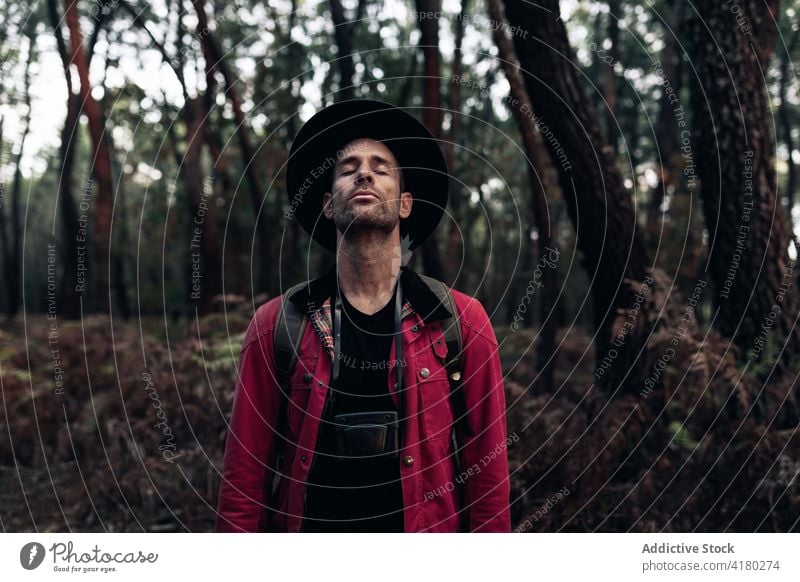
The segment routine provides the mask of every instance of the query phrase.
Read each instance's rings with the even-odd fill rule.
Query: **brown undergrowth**
[[[619,313],[616,332],[623,335],[614,364],[599,376],[589,336],[581,329],[564,330],[559,336],[554,392],[545,394],[537,387],[532,331],[497,330],[506,377],[509,431],[522,437],[510,445],[513,526],[522,531],[797,531],[800,514],[800,452],[795,420],[781,403],[793,393],[789,375],[764,380],[736,362],[735,348],[687,316],[687,304],[665,286],[665,279],[655,272],[652,288],[645,291],[638,314]],[[0,334],[0,376],[3,410],[0,420],[0,523],[4,531],[211,531],[239,345],[252,308],[244,307],[232,312],[207,316],[198,322],[112,322],[106,317],[90,317],[81,322],[48,321],[44,316],[31,316],[4,326]],[[63,370],[58,394],[57,366]]]
[[[737,361],[737,349],[717,334],[699,327],[690,306],[667,286],[668,279],[656,270],[652,283],[644,292],[638,313],[620,312],[615,323],[617,360],[599,374],[569,373],[570,366],[577,370],[603,370],[602,360],[596,365],[581,334],[563,336],[555,369],[561,374],[553,394],[539,393],[534,382],[531,389],[511,372],[508,384],[509,430],[523,431],[519,445],[510,450],[513,478],[512,510],[519,531],[741,531],[800,531],[800,438],[795,410],[796,376],[790,375],[760,377]],[[630,283],[632,293],[639,291],[640,283]]]

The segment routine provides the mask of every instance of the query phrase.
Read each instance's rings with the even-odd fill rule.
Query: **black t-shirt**
[[[305,532],[403,532],[403,504],[398,457],[392,455],[355,459],[334,458],[335,444],[334,425],[330,422],[334,415],[357,412],[396,411],[396,407],[388,391],[389,372],[394,376],[395,353],[390,354],[395,324],[395,296],[391,298],[385,307],[373,315],[367,315],[352,307],[342,293],[342,313],[341,348],[338,383],[330,389],[332,400],[321,423],[318,447],[307,488]],[[336,298],[331,298],[332,306]]]

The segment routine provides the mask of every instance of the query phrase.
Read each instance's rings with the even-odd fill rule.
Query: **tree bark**
[[[451,175],[449,182],[450,193],[449,202],[451,219],[444,224],[447,228],[447,247],[448,251],[445,255],[446,271],[449,281],[454,282],[458,274],[461,256],[454,251],[460,247],[465,248],[463,237],[464,233],[461,229],[461,211],[463,192],[460,182],[454,177],[457,173],[456,145],[460,139],[461,117],[461,99],[460,82],[454,82],[462,76],[462,47],[464,35],[464,23],[469,14],[470,0],[462,0],[461,5],[460,17],[454,23],[455,47],[451,71],[452,75],[449,87],[449,107],[451,119],[448,135],[448,139],[444,142],[445,158]]]
[[[423,119],[424,123],[435,139],[440,141],[442,133],[442,114],[440,84],[440,62],[438,20],[433,18],[419,18],[419,27],[421,35],[419,44],[424,56],[423,105]],[[436,231],[421,246],[423,266],[426,274],[440,280],[443,276],[443,269]],[[441,13],[441,0],[415,0],[417,12],[422,13]]]
[[[212,309],[211,301],[221,290],[221,261],[217,244],[215,211],[212,198],[213,184],[206,180],[202,165],[202,151],[207,139],[207,125],[210,115],[208,96],[214,93],[215,81],[208,60],[206,67],[206,92],[193,97],[189,96],[181,73],[179,78],[185,98],[184,105],[179,114],[186,129],[186,144],[182,156],[176,139],[173,140],[176,159],[186,191],[188,218],[187,224],[188,230],[186,274],[187,289],[186,294],[187,304],[193,305],[199,315],[207,313]],[[175,74],[183,70],[185,61],[182,40],[184,30],[181,10],[178,15],[176,42],[178,61]],[[203,28],[198,23],[198,34],[206,34]],[[162,54],[169,63],[166,52],[162,49]],[[169,135],[174,138],[174,132]]]
[[[80,317],[80,307],[79,296],[76,290],[77,280],[78,256],[79,216],[73,193],[72,181],[74,170],[75,153],[80,139],[79,122],[82,109],[80,96],[74,91],[70,69],[71,57],[62,32],[62,22],[56,0],[47,0],[47,11],[49,20],[53,30],[67,85],[67,112],[64,125],[61,131],[59,151],[60,163],[58,182],[58,198],[59,218],[61,226],[61,249],[59,255],[63,267],[58,285],[59,291],[58,311],[68,318],[74,319]],[[98,20],[91,38],[97,40],[103,20]],[[90,63],[93,56],[94,42],[91,41],[87,57]]]
[[[205,108],[199,95],[185,104],[185,121],[187,125],[187,143],[182,162],[182,173],[186,185],[190,220],[190,247],[192,264],[200,267],[192,267],[190,299],[195,302],[200,314],[210,311],[212,298],[219,294],[221,287],[221,263],[216,232],[216,219],[213,210],[213,183],[206,179],[202,167],[202,148],[205,141],[206,123],[207,116],[203,114]]]
[[[334,36],[338,52],[336,61],[339,69],[339,90],[336,95],[336,101],[350,100],[355,97],[355,89],[354,85],[355,67],[353,56],[353,33],[354,29],[353,22],[347,21],[341,0],[329,0],[330,9],[334,27]]]
[[[534,4],[505,0],[506,14],[511,24],[530,34],[514,36],[515,49],[523,70],[528,95],[538,116],[534,119],[545,137],[545,142],[558,171],[561,189],[566,199],[567,210],[576,230],[576,242],[589,277],[597,336],[597,356],[602,358],[611,338],[611,324],[618,310],[629,308],[634,300],[631,292],[622,284],[625,278],[639,282],[645,279],[649,261],[642,243],[629,192],[624,188],[623,178],[614,158],[614,151],[603,135],[597,111],[583,92],[578,74],[580,69],[569,45],[564,24],[560,17],[557,0],[543,0]],[[524,110],[525,114],[533,117],[533,112]]]
[[[696,4],[688,32],[689,44],[697,79],[692,96],[694,126],[691,135],[700,183],[706,225],[710,234],[708,268],[715,289],[716,326],[740,347],[740,361],[756,362],[765,359],[770,366],[784,347],[784,357],[774,362],[782,365],[800,353],[800,330],[791,328],[798,309],[798,295],[792,274],[794,263],[788,256],[790,234],[778,196],[774,144],[767,90],[762,76],[775,38],[775,23],[763,10],[763,4],[756,0],[743,1],[738,5],[740,12],[734,13],[726,4],[705,0]]]
[[[675,166],[673,157],[678,151],[678,145],[675,118],[675,109],[681,107],[679,99],[683,84],[683,71],[681,58],[678,49],[678,37],[684,18],[684,0],[675,0],[668,26],[664,26],[665,43],[660,62],[662,75],[661,105],[655,128],[658,151],[657,168],[657,183],[650,193],[647,209],[647,223],[650,243],[656,246],[661,230],[661,210],[666,197],[666,190],[675,185]]]
[[[112,221],[116,220],[115,235],[110,244],[116,245],[117,251],[111,254],[112,265],[111,280],[113,289],[122,319],[126,320],[130,319],[131,311],[126,272],[126,260],[125,249],[129,249],[129,227],[125,197],[125,182],[122,168],[117,162],[116,158],[111,158],[111,169],[118,177],[114,203],[112,211]],[[100,85],[106,87],[108,68],[108,54],[106,53],[104,64],[104,74]],[[104,110],[113,110],[114,103],[108,103],[110,95],[106,93],[101,104]],[[114,150],[112,142],[110,149]],[[113,44],[109,38],[109,45]]]
[[[558,190],[555,180],[555,170],[547,152],[541,135],[535,126],[531,116],[525,115],[522,111],[533,111],[512,45],[502,26],[497,25],[505,20],[499,0],[489,0],[489,15],[496,24],[493,28],[493,37],[498,49],[501,66],[509,83],[512,100],[509,107],[517,123],[528,162],[528,172],[531,189],[531,205],[538,235],[538,258],[531,267],[532,274],[541,262],[551,263],[548,256],[553,245],[552,238],[554,233],[550,222],[550,211],[548,201],[548,192],[553,196]],[[554,364],[551,360],[555,352],[555,316],[554,309],[558,286],[558,267],[540,266],[541,282],[539,301],[539,342],[537,348],[537,369],[540,373],[542,388],[552,393]],[[523,240],[523,244],[530,245],[529,241]]]
[[[26,108],[26,113],[23,122],[23,130],[20,138],[19,149],[15,163],[15,168],[10,198],[11,237],[6,267],[7,311],[7,316],[12,317],[19,312],[22,290],[22,240],[23,234],[21,226],[20,209],[20,200],[23,179],[21,169],[21,163],[27,138],[30,130],[31,114],[30,78],[30,69],[35,53],[35,37],[31,33],[28,37],[28,52],[24,72],[24,88],[23,101]]]
[[[70,32],[70,44],[71,48],[70,61],[75,64],[80,81],[79,93],[83,109],[87,116],[93,147],[92,171],[97,181],[97,191],[94,204],[93,261],[92,268],[95,272],[91,277],[93,293],[92,306],[95,311],[109,311],[109,276],[111,221],[112,208],[114,195],[110,163],[110,150],[105,129],[104,114],[100,104],[92,97],[89,76],[89,60],[83,46],[83,42],[76,2],[72,0],[65,0],[65,19]]]
[[[2,272],[7,281],[11,281],[11,265],[12,261],[11,254],[12,250],[6,223],[5,213],[6,197],[5,186],[3,182],[0,182],[0,256],[2,259]],[[3,131],[4,119],[0,116],[0,148],[2,147],[3,141]],[[11,291],[7,286],[6,290],[7,312],[11,310],[8,307],[11,301]],[[0,163],[2,163],[2,157],[0,154]]]
[[[231,103],[236,124],[236,132],[245,167],[245,173],[256,220],[256,235],[258,239],[262,265],[260,267],[255,292],[266,291],[270,285],[267,268],[263,265],[270,254],[270,241],[267,235],[267,229],[259,226],[264,214],[261,202],[264,191],[258,169],[261,165],[254,152],[241,106],[241,100],[235,84],[235,78],[224,59],[221,48],[214,34],[209,28],[209,23],[204,7],[204,0],[191,0],[198,18],[197,33],[201,40],[206,69],[206,79],[210,79],[217,70],[221,73],[225,83],[225,93]],[[207,88],[207,96],[212,94]]]
[[[619,61],[619,18],[621,18],[621,0],[608,0],[609,9],[606,30],[606,35],[610,43],[608,54],[612,61],[610,65],[606,66],[603,81],[603,93],[605,101],[605,121],[607,138],[612,147],[617,151],[620,134],[618,126],[620,122],[617,118],[617,87],[615,66]]]
[[[411,51],[406,77],[401,88],[399,96],[398,95],[397,105],[401,107],[407,107],[414,89],[418,63],[418,53],[415,51]]]
[[[784,141],[788,152],[786,185],[784,195],[787,199],[787,221],[790,232],[793,232],[791,211],[794,207],[794,202],[798,176],[797,168],[791,153],[796,149],[792,133],[792,126],[790,112],[792,107],[787,98],[787,89],[795,78],[791,71],[792,63],[792,56],[800,40],[800,28],[793,33],[787,49],[781,52],[780,65],[780,73],[779,96],[780,102],[778,114]]]
[[[184,105],[179,114],[186,131],[186,146],[182,153],[173,130],[168,130],[176,165],[180,171],[186,194],[188,216],[188,240],[186,269],[186,305],[194,305],[200,315],[212,310],[211,300],[222,291],[222,264],[217,235],[215,205],[207,203],[213,192],[213,180],[206,180],[202,166],[202,147],[206,142],[216,163],[221,159],[222,149],[219,140],[209,126],[215,84],[214,73],[210,64],[206,68],[206,92],[193,98],[189,94],[183,73],[185,62],[185,53],[182,41],[184,30],[182,23],[183,12],[179,4],[177,14],[176,63],[163,44],[157,40],[144,21],[142,15],[122,0],[119,6],[133,18],[133,23],[147,34],[154,47],[161,53],[162,59],[173,71],[181,87],[184,100]],[[209,32],[201,26],[197,34],[204,36]],[[230,182],[223,176],[223,187]]]

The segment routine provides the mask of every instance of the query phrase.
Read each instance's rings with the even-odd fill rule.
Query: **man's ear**
[[[323,196],[323,212],[324,216],[328,219],[332,219],[333,215],[332,196],[330,192],[325,192]]]
[[[410,192],[402,192],[400,196],[400,210],[399,214],[400,218],[405,219],[410,215],[413,204],[413,198]]]

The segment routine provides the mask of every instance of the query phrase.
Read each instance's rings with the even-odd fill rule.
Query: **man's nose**
[[[372,183],[373,181],[372,171],[368,168],[363,167],[358,169],[356,176],[356,183],[360,184],[363,182],[367,182]]]

